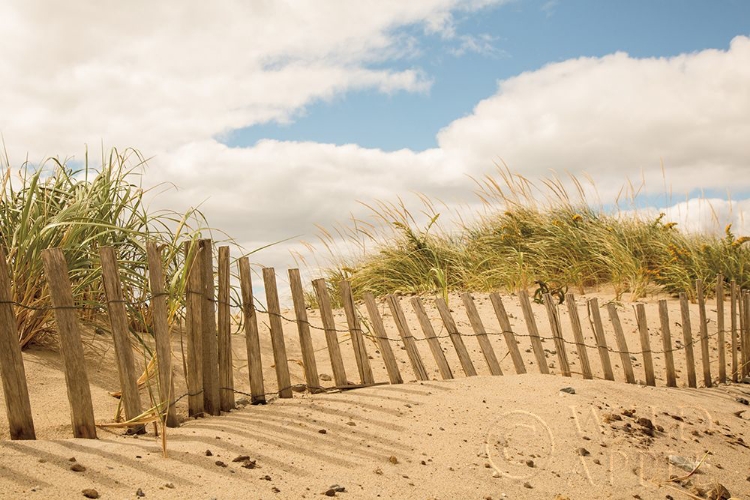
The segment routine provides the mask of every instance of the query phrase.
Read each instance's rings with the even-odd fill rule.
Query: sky
[[[743,0],[417,0],[215,1],[45,2],[30,0],[0,1],[0,75],[0,132],[12,167],[54,156],[81,161],[87,148],[95,158],[103,147],[136,148],[151,159],[142,179],[146,187],[166,182],[176,185],[153,200],[154,206],[183,210],[198,204],[213,226],[231,235],[247,250],[290,239],[253,254],[254,262],[283,268],[296,265],[293,255],[306,249],[300,240],[314,241],[319,227],[330,228],[353,217],[368,219],[366,204],[401,199],[417,204],[416,192],[444,201],[445,210],[478,208],[474,179],[496,174],[497,163],[535,182],[554,174],[594,179],[597,200],[609,208],[624,185],[644,183],[642,205],[666,212],[690,230],[707,230],[732,221],[740,232],[750,229],[750,148],[750,2]]]

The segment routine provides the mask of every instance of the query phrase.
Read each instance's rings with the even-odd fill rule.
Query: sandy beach
[[[81,498],[92,489],[102,498],[319,498],[326,495],[347,498],[489,498],[570,499],[593,498],[710,498],[720,483],[737,499],[750,495],[750,432],[750,387],[742,384],[686,389],[684,352],[674,351],[679,388],[666,388],[662,355],[654,354],[657,388],[625,383],[618,355],[611,356],[616,381],[603,380],[597,351],[588,349],[595,380],[583,380],[574,345],[566,348],[573,375],[570,379],[558,375],[553,341],[543,342],[552,375],[539,375],[527,337],[517,338],[528,373],[517,376],[501,335],[489,335],[505,375],[491,376],[474,337],[464,338],[479,376],[465,378],[449,339],[439,338],[456,379],[441,380],[426,342],[417,342],[432,381],[416,382],[401,344],[392,342],[405,383],[319,394],[295,391],[293,399],[273,399],[265,406],[247,406],[249,387],[244,336],[233,336],[238,409],[222,416],[188,419],[186,397],[176,404],[182,427],[167,430],[167,458],[162,457],[161,442],[150,425],[146,435],[128,436],[120,429],[98,429],[98,440],[72,440],[61,360],[53,348],[33,348],[23,353],[38,441],[9,441],[6,419],[0,420],[1,445],[0,468],[1,498]],[[119,387],[110,336],[87,329],[84,341],[97,423],[112,422],[119,401],[109,394]],[[305,383],[295,323],[283,322],[293,384]],[[260,314],[261,342],[267,392],[276,390],[267,320]],[[639,340],[631,304],[625,301],[619,308],[630,350],[638,352]],[[322,386],[331,372],[322,331],[312,328]],[[661,343],[655,296],[646,301],[652,348],[659,351]],[[474,295],[487,332],[500,331],[487,295]],[[516,333],[526,332],[516,296],[502,296]],[[349,381],[359,383],[350,341],[343,335],[341,345]],[[367,343],[376,382],[387,382],[387,373],[374,343]],[[472,332],[458,296],[449,299],[460,332]],[[179,340],[174,342],[177,395],[185,391]],[[550,336],[550,327],[542,306],[533,305],[541,337]],[[435,309],[426,299],[426,309],[439,337],[446,334]],[[594,344],[582,296],[578,300],[587,343]],[[424,337],[406,300],[402,301],[415,337]],[[565,306],[559,310],[565,340],[573,341]],[[386,306],[380,304],[390,339],[398,339]],[[632,360],[637,380],[645,378],[639,354]],[[679,303],[670,300],[670,320],[679,321]],[[604,303],[612,297],[606,290],[589,294]],[[311,325],[320,325],[318,311],[309,311]],[[343,330],[347,324],[342,311],[334,313]],[[615,345],[608,320],[605,325],[610,345]],[[682,338],[680,328],[673,326],[673,340]],[[691,477],[681,480],[697,463],[701,465]],[[700,381],[700,348],[696,347],[696,361]],[[711,338],[712,356],[716,356],[716,338]],[[709,317],[715,321],[715,309],[709,307]]]

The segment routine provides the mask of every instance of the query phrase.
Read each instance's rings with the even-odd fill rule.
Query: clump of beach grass
[[[11,166],[6,154],[0,161],[4,171],[0,193],[0,242],[7,250],[12,282],[12,299],[17,303],[16,310],[19,338],[22,347],[41,340],[53,330],[48,288],[44,276],[41,253],[44,249],[56,247],[63,249],[69,267],[74,299],[84,319],[94,319],[105,300],[101,280],[101,267],[99,263],[99,248],[106,245],[114,247],[120,264],[120,276],[130,314],[139,324],[130,326],[136,331],[146,332],[146,321],[136,320],[148,317],[148,295],[146,241],[156,241],[161,245],[170,296],[170,312],[173,316],[181,313],[181,297],[185,282],[181,241],[197,239],[207,226],[200,211],[190,210],[185,213],[150,210],[146,203],[147,191],[141,186],[140,175],[147,161],[137,151],[132,149],[121,151],[114,149],[102,158],[100,167],[90,167],[88,154],[80,167],[74,168],[58,158],[51,158],[38,165],[24,164],[16,168]]]
[[[478,193],[484,208],[467,222],[463,219],[441,228],[441,214],[426,196],[419,197],[423,208],[416,218],[400,199],[398,203],[377,202],[368,206],[373,216],[367,220],[355,220],[334,230],[321,232],[320,239],[330,257],[323,271],[336,298],[337,284],[343,279],[349,280],[356,298],[368,292],[378,295],[393,293],[437,293],[444,296],[452,290],[490,291],[527,289],[543,282],[554,288],[569,287],[583,292],[587,287],[612,285],[619,301],[626,292],[635,300],[658,290],[673,294],[685,291],[692,296],[695,279],[711,282],[720,274],[744,287],[750,286],[750,252],[746,244],[750,238],[736,236],[729,224],[721,236],[683,231],[663,214],[648,210],[621,210],[617,204],[610,207],[592,203],[586,197],[593,189],[571,176],[567,184],[557,178],[544,179],[537,185],[506,168],[477,181]],[[340,255],[337,241],[349,242],[348,256]],[[630,202],[634,206],[636,195],[631,195]]]

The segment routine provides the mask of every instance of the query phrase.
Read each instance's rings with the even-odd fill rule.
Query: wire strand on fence
[[[173,296],[168,292],[160,292],[138,300],[109,300],[105,303],[82,304],[67,306],[31,306],[12,300],[2,300],[0,304],[10,304],[24,309],[36,311],[50,311],[63,309],[89,311],[107,311],[107,304],[118,303],[123,303],[130,306],[141,306],[149,304],[155,298],[163,296]],[[589,349],[599,349],[601,346],[585,343],[581,344],[564,338],[560,339],[550,336],[523,334],[512,330],[508,331],[485,331],[480,333],[468,332],[460,332],[461,337],[477,337],[482,335],[493,336],[502,336],[509,333],[517,338],[538,338],[543,341],[550,341],[561,340],[565,344],[573,346],[581,345]],[[613,354],[642,355],[646,353],[661,354],[680,352],[690,346],[698,345],[702,340],[702,336],[698,335],[688,344],[681,343],[670,350],[649,350],[623,351],[607,346],[606,350]],[[402,339],[376,335],[360,330],[363,336],[374,340],[378,339],[393,342],[399,345],[403,345],[405,340],[411,339],[418,342],[427,341],[427,338],[420,338],[413,335],[408,335]],[[288,317],[280,313],[270,313],[264,308],[255,308],[258,312],[269,315],[273,315],[288,323],[297,323],[301,320]],[[325,327],[316,325],[307,320],[302,320],[309,328],[319,331],[327,331]],[[450,339],[450,334],[442,333],[443,329],[441,325],[441,331],[435,334],[436,339]],[[209,301],[222,305],[233,305],[229,302],[207,297]],[[336,333],[351,334],[350,329],[333,328]],[[185,294],[193,294],[204,295],[203,291],[186,290]],[[719,335],[719,331],[707,335],[707,338],[713,338]],[[339,344],[349,342],[349,338],[340,339]],[[328,347],[315,349],[314,353],[324,351]],[[742,373],[742,365],[737,370],[738,374]]]

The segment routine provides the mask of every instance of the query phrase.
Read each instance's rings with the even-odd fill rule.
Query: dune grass
[[[358,220],[319,235],[329,256],[323,271],[330,284],[333,298],[338,297],[337,283],[344,278],[350,280],[356,298],[368,292],[378,295],[393,293],[436,293],[444,295],[453,290],[491,291],[536,288],[541,280],[552,288],[568,288],[581,292],[589,286],[612,285],[619,301],[626,292],[635,300],[659,289],[674,294],[685,291],[692,295],[696,278],[711,283],[720,274],[744,287],[750,286],[750,251],[746,244],[748,237],[736,237],[729,225],[722,236],[684,232],[673,222],[668,222],[663,213],[656,215],[650,211],[622,210],[615,206],[608,209],[588,202],[585,187],[574,177],[567,184],[555,178],[544,180],[537,186],[521,176],[504,169],[477,182],[483,209],[468,222],[452,223],[450,231],[440,227],[440,216],[435,203],[423,196],[421,213],[415,215],[401,202],[371,204],[372,220]],[[342,258],[337,241],[348,241],[349,255]],[[429,221],[421,227],[418,221]]]
[[[13,168],[5,155],[0,202],[0,242],[7,250],[12,282],[12,298],[20,305],[16,307],[19,338],[22,347],[42,339],[53,330],[53,315],[49,307],[49,292],[45,281],[41,257],[42,250],[54,247],[63,248],[69,268],[75,302],[82,307],[82,318],[94,319],[98,307],[105,303],[99,260],[99,247],[107,245],[115,247],[120,267],[120,275],[131,318],[135,324],[131,325],[136,332],[146,331],[144,318],[148,315],[147,260],[145,246],[147,240],[157,241],[162,246],[166,274],[169,278],[170,310],[173,315],[180,314],[180,299],[184,286],[184,275],[181,241],[198,238],[206,225],[203,216],[196,210],[180,213],[169,211],[152,211],[145,203],[146,192],[140,185],[140,175],[146,161],[137,151],[130,149],[123,151],[114,150],[102,158],[99,168],[90,167],[88,154],[81,167],[76,169],[54,157],[39,166],[24,164],[19,168]]]

